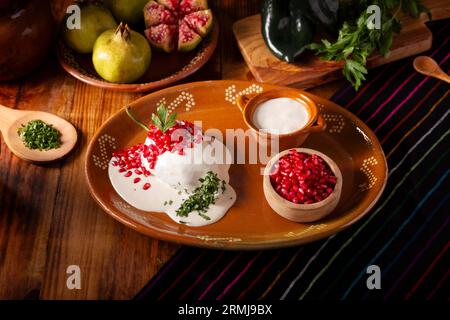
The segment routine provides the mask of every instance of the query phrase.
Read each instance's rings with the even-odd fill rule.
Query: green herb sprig
[[[24,143],[27,148],[34,150],[47,151],[47,150],[59,148],[61,145],[61,133],[51,125],[47,124],[41,120],[30,120],[26,125],[22,124],[20,128],[18,128],[17,132],[19,136]]]
[[[162,102],[157,109],[156,114],[152,113],[152,121],[155,126],[163,133],[176,124],[176,120],[177,114],[175,113],[169,114],[169,112],[165,105]],[[137,124],[147,131],[150,131],[150,128],[136,117],[128,106],[125,110],[128,116]]]
[[[152,114],[152,120],[154,124],[160,131],[164,133],[165,131],[174,126],[176,122],[175,122],[177,115],[176,113],[169,114],[168,110],[165,106],[164,104],[160,104],[158,108],[157,107],[157,112],[156,114]]]
[[[221,188],[223,194],[225,190],[225,182],[220,180],[217,175],[217,174],[211,171],[208,171],[204,178],[199,179],[201,185],[195,189],[191,195],[181,204],[180,208],[176,210],[177,216],[186,217],[193,211],[198,211],[199,215],[206,220],[210,220],[210,218],[205,214],[210,205],[215,203],[215,198]]]
[[[316,54],[321,56],[322,59],[331,61],[344,62],[343,73],[346,79],[358,90],[367,73],[366,65],[368,57],[376,50],[383,56],[388,55],[391,47],[394,33],[400,32],[401,27],[401,23],[398,18],[398,13],[402,10],[414,17],[418,17],[422,12],[426,12],[431,20],[431,13],[426,7],[421,4],[420,0],[360,0],[341,1],[341,18],[344,22],[339,32],[338,38],[334,43],[324,39],[319,43],[310,44],[308,48],[314,50]],[[371,29],[367,28],[367,22],[370,15],[366,12],[369,5],[376,5],[380,7],[381,17],[381,29]]]

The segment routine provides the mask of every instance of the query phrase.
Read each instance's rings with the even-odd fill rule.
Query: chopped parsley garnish
[[[173,204],[173,200],[168,200],[170,201],[166,201],[162,204],[165,206],[168,205],[172,205]]]
[[[225,192],[226,189],[225,185],[225,181],[223,180],[222,179],[221,187],[222,193]]]
[[[200,212],[198,212],[199,216],[206,220],[210,220],[212,219],[208,216]]]
[[[193,211],[198,211],[199,215],[206,220],[210,220],[210,218],[205,214],[210,205],[215,203],[215,197],[218,193],[220,187],[224,193],[225,189],[225,183],[218,178],[217,174],[211,171],[208,171],[204,178],[198,179],[201,185],[195,189],[189,197],[181,204],[180,208],[176,210],[177,216],[188,217],[189,213]]]
[[[27,148],[35,150],[36,149],[41,150],[39,151],[46,150],[55,149],[60,147],[61,143],[60,136],[61,138],[61,133],[51,125],[47,124],[41,120],[32,120],[25,125],[23,123],[19,129],[18,127],[18,134],[21,139],[24,143]]]

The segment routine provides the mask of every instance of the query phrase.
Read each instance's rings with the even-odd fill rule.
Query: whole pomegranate
[[[101,34],[97,39],[94,45],[92,60],[96,71],[103,78],[108,81],[116,83],[130,83],[140,78],[146,71],[150,65],[151,57],[151,50],[149,45],[144,36],[136,32],[131,30],[128,26],[121,23],[117,29],[110,29]]]
[[[93,49],[95,41],[100,34],[109,29],[116,28],[117,24],[114,18],[107,8],[95,3],[89,3],[81,5],[80,20],[80,29],[69,29],[67,23],[64,23],[63,30],[64,38],[69,47],[80,53],[91,53]]]
[[[106,0],[105,3],[106,5],[111,11],[118,21],[121,21],[128,24],[135,26],[143,22],[143,18],[142,11],[145,5],[148,0]]]

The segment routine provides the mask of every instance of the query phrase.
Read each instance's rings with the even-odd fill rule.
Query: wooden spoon
[[[435,60],[430,57],[426,56],[420,56],[415,58],[413,63],[414,67],[418,72],[428,76],[434,77],[447,82],[448,83],[450,83],[450,76],[445,73],[439,66]]]
[[[0,105],[0,130],[9,149],[17,156],[27,161],[39,163],[51,162],[62,158],[70,152],[74,147],[77,141],[77,132],[73,125],[67,121],[53,114],[39,111],[26,111],[13,109]],[[61,133],[61,145],[59,148],[41,151],[37,149],[33,150],[26,147],[17,132],[18,128],[23,124],[27,124],[30,120],[41,120],[46,123],[50,124]]]

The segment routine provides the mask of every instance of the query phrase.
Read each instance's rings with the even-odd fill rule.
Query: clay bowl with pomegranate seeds
[[[81,81],[93,86],[115,91],[128,92],[145,92],[152,91],[169,86],[191,75],[200,69],[211,57],[217,46],[219,35],[219,26],[216,18],[214,15],[214,25],[212,30],[208,36],[199,44],[197,48],[189,52],[179,52],[175,51],[171,53],[160,52],[152,48],[152,56],[150,66],[144,75],[139,79],[133,83],[126,84],[109,82],[101,78],[99,74],[96,72],[92,62],[92,54],[79,54],[67,46],[64,42],[62,38],[58,41],[57,48],[58,61],[65,70],[74,77]]]
[[[266,199],[271,208],[281,216],[289,220],[297,222],[311,222],[319,220],[331,213],[338,205],[341,195],[343,183],[342,174],[337,164],[330,158],[323,153],[315,150],[304,148],[293,148],[295,149],[284,150],[271,159],[266,166],[265,174],[263,180],[263,188]],[[280,160],[293,154],[300,156],[296,154],[309,155],[315,155],[319,161],[318,170],[322,170],[327,171],[333,182],[328,186],[324,186],[330,191],[321,197],[315,196],[307,197],[307,190],[297,187],[297,176],[292,179],[286,178],[292,189],[291,180],[296,188],[289,193],[293,196],[289,200],[283,196],[282,190],[289,197],[288,193],[289,186],[283,185],[287,187],[284,191],[281,182],[277,185],[275,180],[282,177],[288,172],[275,172],[284,170],[280,167]],[[298,194],[308,200],[303,203],[299,203]],[[305,166],[305,172],[310,173],[313,171]],[[326,175],[322,172],[317,172],[317,175]],[[314,187],[305,185],[305,189]],[[292,166],[288,166],[288,171],[291,171]],[[274,186],[278,189],[282,189],[278,193]],[[299,159],[302,166],[304,162]]]

